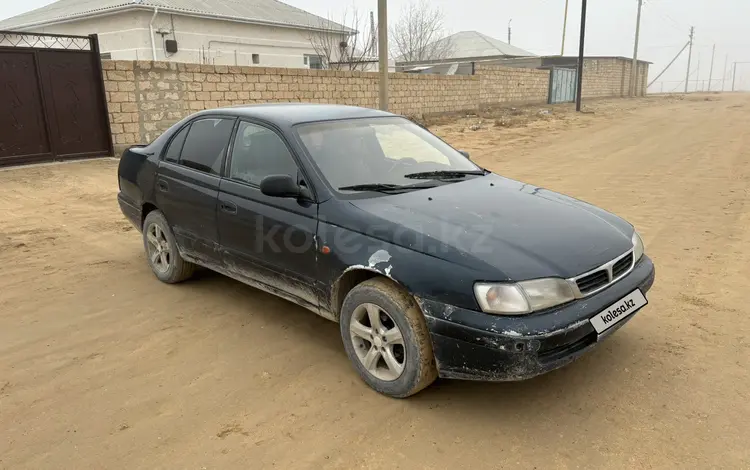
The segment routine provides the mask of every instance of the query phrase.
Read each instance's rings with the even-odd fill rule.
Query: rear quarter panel
[[[147,203],[154,204],[153,196],[154,184],[157,168],[158,153],[148,147],[132,147],[125,151],[120,160],[118,171],[118,176],[120,192],[119,197],[125,202],[137,208],[141,208]]]

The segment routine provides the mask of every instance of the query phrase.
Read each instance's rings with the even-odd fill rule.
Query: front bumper
[[[655,268],[652,261],[644,255],[629,275],[597,294],[571,303],[556,309],[521,317],[503,317],[451,306],[420,298],[419,303],[425,315],[432,339],[433,350],[439,371],[440,377],[461,379],[495,381],[513,381],[524,380],[564,366],[594,347],[598,342],[620,328],[635,315],[631,315],[599,336],[588,319],[638,288],[645,294],[652,287],[655,277]]]

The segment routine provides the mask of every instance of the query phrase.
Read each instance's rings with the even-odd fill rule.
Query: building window
[[[101,60],[111,60],[112,58],[111,53],[101,53],[100,56]]]
[[[260,63],[260,59],[259,54],[252,54],[252,63],[254,64],[258,64]]]
[[[308,65],[310,69],[323,69],[323,64],[322,57],[317,55],[311,55],[307,54],[303,56],[305,65]]]

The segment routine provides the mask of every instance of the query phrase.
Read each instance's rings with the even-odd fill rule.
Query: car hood
[[[546,277],[573,277],[608,262],[632,248],[632,226],[621,218],[589,204],[548,190],[491,174],[486,176],[435,188],[388,196],[350,201],[356,208],[367,213],[368,232],[393,244],[424,253],[472,268],[485,280],[522,280]]]

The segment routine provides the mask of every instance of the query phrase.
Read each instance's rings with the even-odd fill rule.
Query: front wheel
[[[143,227],[143,239],[148,263],[156,277],[163,282],[171,284],[181,282],[190,278],[195,270],[195,265],[186,261],[180,256],[174,236],[163,214],[156,210],[151,212],[146,216]]]
[[[430,336],[422,313],[412,296],[391,281],[383,278],[376,278],[364,282],[350,291],[342,306],[340,328],[345,350],[360,376],[370,387],[383,394],[397,398],[404,398],[415,394],[430,385],[437,377],[437,373]]]

